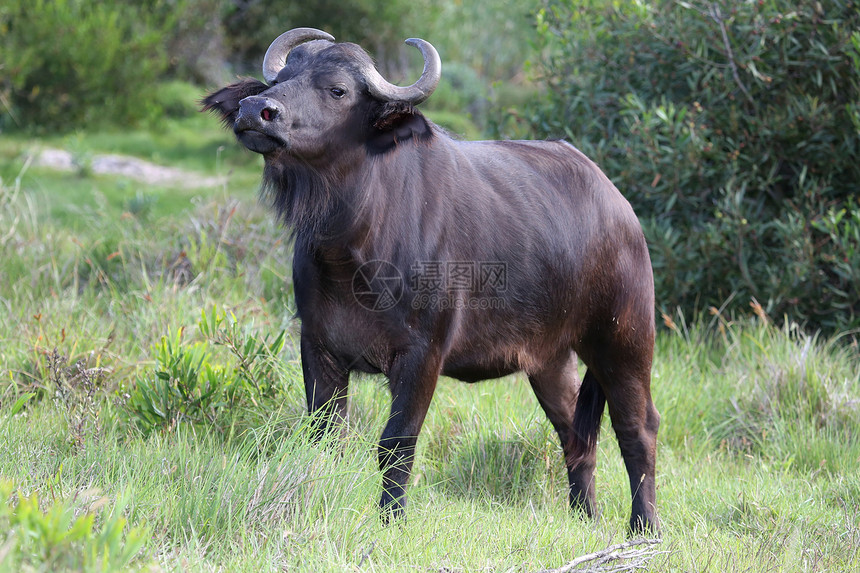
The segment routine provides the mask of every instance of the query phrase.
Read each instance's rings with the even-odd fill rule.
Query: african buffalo
[[[564,141],[459,141],[449,135],[413,107],[430,97],[441,76],[441,63],[436,49],[423,39],[406,40],[424,54],[424,71],[415,84],[401,88],[384,80],[365,51],[316,29],[300,28],[284,33],[269,46],[262,68],[266,83],[249,78],[214,92],[203,100],[204,108],[218,113],[244,146],[265,156],[263,191],[294,237],[293,275],[297,312],[301,322],[301,358],[309,412],[319,414],[321,433],[345,419],[349,372],[384,373],[390,382],[391,414],[379,442],[378,459],[384,477],[380,504],[384,520],[402,515],[417,440],[440,374],[471,382],[524,371],[565,452],[571,507],[592,516],[595,512],[594,474],[600,422],[606,402],[630,480],[632,495],[631,531],[659,530],[655,504],[655,460],[659,415],[651,399],[650,377],[655,329],[652,267],[641,227],[629,203],[591,160]],[[580,383],[577,374],[577,354],[588,368]]]

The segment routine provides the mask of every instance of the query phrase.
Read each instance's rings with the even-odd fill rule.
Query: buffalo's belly
[[[394,357],[407,351],[413,344],[427,345],[427,341],[419,342],[414,331],[404,331],[389,324],[368,321],[340,320],[352,312],[337,313],[337,318],[329,323],[322,338],[327,351],[349,370],[375,374],[379,373],[388,374]],[[474,382],[503,377],[522,370],[528,372],[532,371],[544,361],[543,352],[536,349],[546,344],[534,339],[533,344],[520,340],[488,339],[474,331],[461,332],[452,335],[459,343],[450,347],[443,358],[440,374],[466,382]]]
[[[503,377],[514,373],[520,370],[516,365],[502,363],[494,364],[485,364],[458,362],[454,360],[446,360],[443,366],[442,373],[444,375],[461,381],[470,383]]]
[[[529,374],[539,371],[559,353],[568,353],[570,348],[563,336],[552,341],[539,334],[524,331],[520,336],[504,333],[499,329],[494,332],[495,336],[481,336],[476,330],[462,329],[454,335],[454,343],[449,350],[443,364],[442,374],[467,382],[472,382],[503,377],[521,371]]]
[[[466,382],[474,382],[499,378],[519,372],[524,372],[528,375],[542,370],[546,363],[550,361],[550,356],[558,355],[558,349],[554,348],[548,352],[531,348],[527,345],[518,346],[502,346],[490,348],[482,355],[465,356],[453,351],[446,359],[443,365],[442,374]],[[564,350],[569,353],[569,348]]]

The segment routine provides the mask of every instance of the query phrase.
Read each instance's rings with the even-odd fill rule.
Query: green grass
[[[559,445],[523,377],[469,385],[441,380],[420,439],[406,523],[383,528],[376,510],[380,481],[374,446],[388,412],[386,386],[374,377],[359,377],[351,387],[350,426],[345,441],[310,442],[297,354],[297,333],[284,234],[255,202],[258,160],[237,150],[228,134],[194,117],[154,133],[79,135],[46,143],[93,153],[122,151],[210,175],[233,170],[225,186],[214,190],[150,189],[116,178],[28,169],[17,181],[30,140],[6,138],[0,144],[0,345],[0,477],[16,485],[0,514],[0,571],[133,569],[199,571],[537,571],[561,566],[576,557],[625,540],[630,507],[626,474],[608,420],[599,443],[597,481],[600,516],[593,523],[570,517],[566,507],[566,484]],[[719,315],[687,327],[678,317],[659,335],[653,375],[654,398],[662,415],[658,460],[658,505],[664,529],[661,550],[648,567],[654,571],[849,571],[860,556],[860,354],[851,334],[836,340],[807,335],[795,326],[780,327],[752,314],[733,322]],[[162,338],[181,331],[180,346],[208,345],[206,363],[222,370],[237,388],[232,407],[183,403],[184,413],[163,425],[145,429],[129,411],[140,379],[152,380],[166,358],[155,351]],[[287,341],[265,391],[239,385],[238,358],[201,323],[201,314],[216,307],[234,315],[240,335],[256,342],[285,330]],[[127,209],[137,190],[160,197],[147,213]]]

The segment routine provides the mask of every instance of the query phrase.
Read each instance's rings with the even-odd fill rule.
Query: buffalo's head
[[[280,35],[268,49],[263,62],[263,75],[267,83],[249,78],[214,92],[203,100],[204,109],[217,112],[246,147],[269,158],[285,153],[308,164],[323,162],[334,152],[363,148],[378,152],[387,150],[397,142],[429,133],[430,129],[425,119],[413,106],[425,100],[437,86],[441,75],[441,64],[437,51],[427,41],[410,38],[407,43],[418,48],[424,57],[424,71],[415,84],[407,87],[394,86],[381,76],[367,53],[354,43],[335,43],[332,35],[310,28],[297,28]]]

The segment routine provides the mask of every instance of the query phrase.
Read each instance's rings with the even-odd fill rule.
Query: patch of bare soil
[[[114,154],[98,154],[88,158],[84,164],[71,153],[65,150],[48,148],[37,152],[32,165],[67,171],[75,171],[86,170],[94,174],[122,176],[151,185],[169,186],[189,188],[212,187],[223,185],[226,181],[226,177],[213,177],[173,167],[162,166],[139,158]]]

